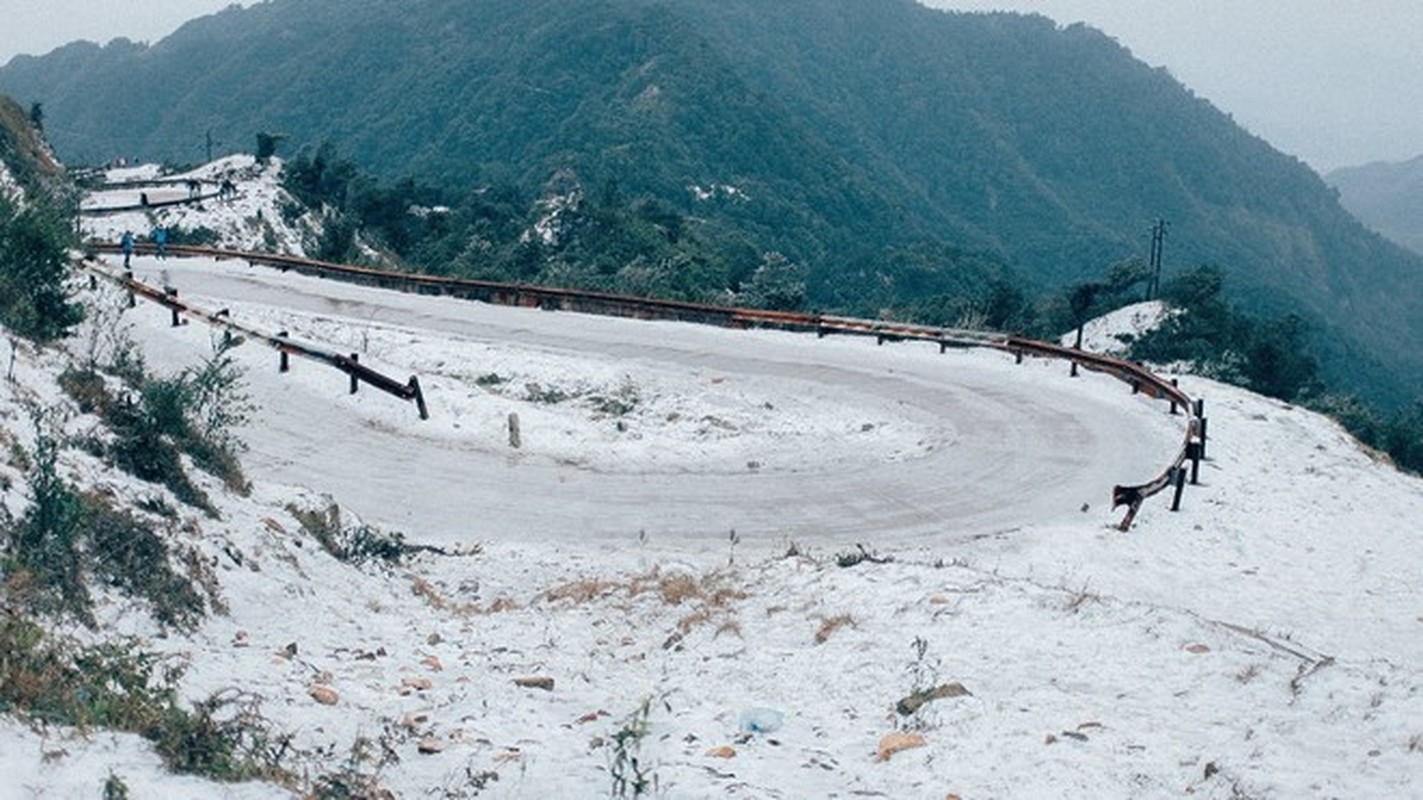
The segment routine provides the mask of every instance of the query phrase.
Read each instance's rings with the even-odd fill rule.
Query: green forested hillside
[[[1423,261],[1359,226],[1315,173],[1247,133],[1161,70],[1150,69],[1100,32],[1081,26],[1060,28],[1042,17],[944,13],[904,0],[426,0],[355,4],[333,0],[273,0],[195,21],[155,46],[74,44],[41,58],[21,57],[0,69],[0,90],[45,106],[51,139],[69,161],[99,161],[121,155],[189,162],[204,157],[210,132],[220,151],[248,147],[258,131],[284,134],[283,153],[312,152],[321,141],[388,182],[407,177],[467,202],[515,206],[531,224],[547,192],[577,184],[585,199],[577,247],[520,250],[468,214],[443,221],[492,245],[456,250],[448,241],[423,253],[427,267],[478,271],[481,254],[502,253],[499,269],[532,279],[613,280],[634,265],[648,290],[699,296],[721,289],[740,292],[774,251],[803,273],[808,304],[862,313],[941,306],[968,285],[982,304],[1003,298],[1007,284],[1026,295],[1098,277],[1107,265],[1145,254],[1152,220],[1168,220],[1167,271],[1213,263],[1223,271],[1243,307],[1270,314],[1296,310],[1313,321],[1326,375],[1391,402],[1423,390]]]
[[[1382,162],[1335,170],[1326,176],[1327,182],[1338,190],[1342,204],[1360,220],[1378,232],[1419,254],[1423,254],[1423,155],[1408,161],[1397,163]]]

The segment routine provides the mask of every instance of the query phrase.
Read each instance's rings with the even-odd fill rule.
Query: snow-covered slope
[[[255,393],[330,406],[301,416],[300,447],[278,450],[266,426],[280,427],[293,403],[269,402],[249,436],[252,496],[236,498],[209,484],[222,519],[193,519],[229,607],[191,636],[158,637],[135,607],[106,605],[103,619],[190,664],[183,689],[194,700],[233,686],[260,698],[262,715],[294,735],[292,763],[312,776],[350,766],[402,797],[585,797],[611,794],[618,778],[646,777],[649,795],[672,797],[1414,797],[1423,759],[1423,602],[1416,569],[1423,560],[1423,484],[1376,460],[1326,418],[1214,382],[1182,375],[1183,389],[1206,398],[1212,438],[1201,481],[1175,515],[1157,497],[1127,535],[1113,529],[1101,505],[979,528],[953,518],[910,539],[866,525],[852,536],[734,534],[710,518],[703,538],[640,533],[632,511],[624,534],[590,537],[576,524],[550,536],[490,535],[476,509],[453,521],[421,510],[454,506],[489,475],[451,474],[441,484],[412,486],[401,508],[370,508],[372,519],[432,521],[403,528],[411,541],[441,545],[400,568],[353,567],[323,553],[286,507],[363,506],[363,496],[325,496],[323,451],[354,430],[409,432],[407,458],[442,448],[505,454],[505,493],[518,499],[531,528],[558,511],[554,489],[532,488],[521,479],[530,460],[570,461],[560,474],[573,483],[608,473],[709,472],[773,448],[765,466],[813,485],[821,476],[803,466],[843,452],[849,472],[867,473],[927,458],[922,448],[892,456],[886,445],[917,441],[936,426],[893,396],[809,394],[778,418],[762,405],[791,401],[784,386],[746,384],[724,365],[652,372],[638,357],[613,363],[593,352],[628,331],[677,353],[676,340],[701,336],[713,355],[728,332],[622,321],[605,327],[571,315],[467,305],[471,318],[501,318],[509,343],[482,342],[441,327],[448,299],[404,298],[400,320],[367,317],[376,301],[333,284],[326,309],[283,308],[250,300],[233,311],[288,325],[335,348],[361,349],[382,366],[431,374],[436,418],[424,426],[399,401],[369,392],[346,396],[343,377],[304,363],[278,377],[270,353],[241,347]],[[137,796],[287,797],[290,790],[266,785],[209,786],[166,774],[137,738],[0,724],[0,762],[14,796],[94,797],[108,774],[120,775]],[[995,353],[922,354],[912,347],[740,331],[734,345],[794,368],[843,350],[917,384],[921,358],[947,376],[1000,375],[1004,395],[1043,390],[1075,395],[1107,428],[1146,414],[1165,436],[1171,420],[1158,407],[1121,403],[1125,388],[1097,374],[1070,381],[1059,363],[1020,366]],[[31,441],[20,397],[59,407],[55,358],[20,348],[13,382],[0,382],[0,418],[23,447]],[[204,348],[205,331],[167,328],[166,312],[142,306],[127,317],[156,364],[177,364]],[[628,374],[644,392],[643,413],[607,417],[579,402],[532,404],[520,382],[616,394]],[[122,497],[152,492],[70,450],[65,470]],[[530,456],[509,450],[501,418],[512,408],[527,415]],[[341,448],[349,474],[378,474],[392,453]],[[24,481],[14,466],[0,466],[6,508],[23,508]],[[717,416],[736,427],[719,443],[680,415]],[[846,419],[874,423],[862,445],[838,427]],[[558,344],[542,332],[566,323],[579,344]],[[978,468],[969,461],[937,476],[950,483]],[[368,761],[349,759],[362,737],[375,743]],[[911,747],[881,758],[895,732]],[[139,272],[190,268],[142,261]],[[334,692],[334,706],[313,698],[313,686]],[[1014,446],[1011,459],[1053,457]],[[478,382],[483,375],[517,376],[517,383]],[[619,439],[640,430],[655,446]]]
[[[105,174],[106,185],[122,184],[124,188],[102,188],[89,194],[81,206],[87,210],[138,207],[143,194],[154,204],[188,197],[189,190],[182,181],[198,181],[202,195],[216,195],[224,181],[231,181],[238,189],[232,197],[211,197],[198,203],[86,215],[84,227],[89,236],[107,242],[117,242],[126,229],[140,238],[159,226],[188,231],[205,230],[215,237],[212,245],[236,249],[304,255],[307,247],[320,233],[320,219],[308,211],[295,214],[289,210],[301,208],[280,185],[282,161],[274,158],[263,164],[251,156],[238,154],[224,158],[185,173],[165,175],[156,165],[141,165],[110,170]]]

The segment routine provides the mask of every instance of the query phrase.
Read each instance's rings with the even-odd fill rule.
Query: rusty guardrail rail
[[[134,279],[132,273],[114,274],[87,261],[82,267],[93,276],[102,277],[130,293],[130,305],[137,296],[170,309],[174,327],[181,325],[180,317],[188,317],[265,344],[280,352],[280,371],[285,372],[289,370],[289,356],[294,355],[331,366],[347,374],[351,381],[351,393],[356,393],[359,383],[365,383],[383,392],[415,404],[421,419],[429,419],[428,408],[417,376],[412,376],[404,384],[361,363],[357,354],[345,355],[291,339],[285,333],[269,334],[235,321],[227,310],[211,312],[198,308],[180,300],[176,290],[167,287],[160,289]]]
[[[1113,486],[1113,508],[1127,506],[1127,513],[1118,528],[1128,530],[1146,499],[1174,486],[1173,512],[1179,509],[1187,474],[1185,463],[1191,462],[1191,483],[1198,483],[1200,461],[1205,458],[1206,426],[1203,401],[1193,399],[1175,384],[1133,362],[1013,335],[812,313],[717,306],[681,301],[644,298],[600,292],[408,273],[313,260],[295,256],[256,253],[220,248],[168,245],[170,255],[235,260],[322,277],[333,277],[386,289],[453,296],[502,305],[572,311],[651,320],[691,322],[733,328],[767,328],[806,333],[874,336],[878,343],[912,340],[937,344],[942,352],[949,348],[985,347],[1013,354],[1020,362],[1024,356],[1065,360],[1076,366],[1116,377],[1131,386],[1134,393],[1149,392],[1153,398],[1169,402],[1171,413],[1185,412],[1183,446],[1161,473],[1143,484]],[[118,244],[97,243],[90,246],[97,252],[120,253]],[[153,252],[151,243],[137,245],[134,252]]]

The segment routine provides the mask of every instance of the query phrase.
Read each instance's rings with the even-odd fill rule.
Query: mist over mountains
[[[1082,25],[1060,28],[1040,16],[941,13],[904,0],[865,3],[846,0],[544,0],[469,2],[426,0],[355,5],[334,0],[277,0],[196,20],[154,46],[73,44],[42,57],[18,57],[0,70],[0,91],[45,108],[48,136],[69,163],[100,162],[121,155],[186,163],[204,159],[209,138],[221,149],[248,149],[257,132],[280,133],[286,153],[327,140],[356,163],[388,180],[409,177],[459,194],[509,184],[536,198],[573,180],[590,194],[653,199],[668,212],[707,226],[751,252],[775,250],[807,268],[811,303],[862,312],[888,300],[950,291],[959,272],[983,270],[1037,290],[1096,278],[1112,263],[1146,255],[1151,222],[1167,219],[1166,272],[1204,264],[1221,266],[1239,303],[1264,314],[1300,311],[1313,320],[1326,376],[1374,398],[1392,403],[1423,391],[1423,358],[1411,348],[1423,339],[1423,261],[1357,223],[1316,173],[1250,134],[1162,70],[1147,67],[1107,36]]]

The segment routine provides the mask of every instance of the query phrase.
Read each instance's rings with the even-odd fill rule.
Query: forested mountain
[[[746,282],[769,250],[804,268],[810,305],[869,314],[970,291],[974,303],[994,302],[1005,285],[1057,288],[1101,275],[1109,264],[1145,255],[1152,220],[1168,220],[1167,270],[1218,264],[1243,306],[1268,313],[1298,310],[1315,322],[1327,375],[1385,401],[1422,392],[1423,260],[1371,233],[1346,213],[1321,179],[1098,31],[1029,15],[941,13],[905,0],[418,0],[355,4],[338,0],[275,0],[197,20],[153,46],[72,44],[43,57],[19,57],[0,70],[0,90],[45,106],[51,138],[68,161],[100,161],[121,155],[189,162],[203,158],[210,135],[220,148],[247,147],[257,132],[283,134],[287,153],[327,140],[356,164],[390,181],[403,178],[539,215],[538,199],[578,189],[593,207],[635,209],[639,225],[673,240],[690,231],[713,255],[673,254],[732,289]],[[590,211],[583,248],[561,259],[607,259],[594,273],[611,275],[637,250],[596,236],[600,217]],[[649,291],[683,291],[659,254],[646,283]],[[554,279],[576,265],[512,272],[516,278]],[[473,238],[488,239],[478,220],[465,219]],[[549,264],[548,253],[529,252],[529,264]]]
[[[1327,182],[1339,191],[1340,200],[1347,209],[1368,226],[1417,253],[1423,254],[1423,155],[1411,160],[1397,163],[1381,162],[1336,170],[1326,176]]]

